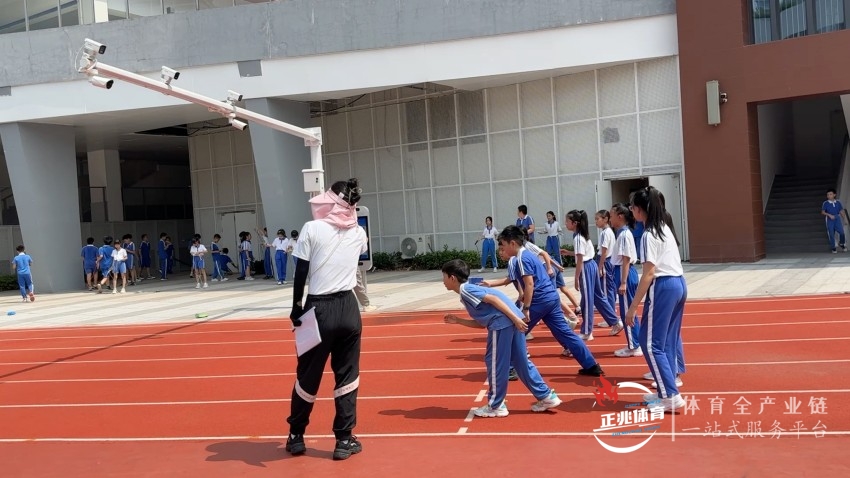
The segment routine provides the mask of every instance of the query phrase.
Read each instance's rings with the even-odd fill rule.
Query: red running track
[[[0,331],[0,463],[6,476],[46,477],[143,476],[280,476],[301,472],[355,476],[516,476],[526,473],[588,472],[596,476],[613,473],[653,476],[657,467],[694,476],[850,476],[847,461],[840,458],[850,444],[850,296],[819,296],[739,300],[693,301],[687,305],[683,333],[688,368],[681,391],[690,405],[686,410],[635,425],[600,430],[605,419],[612,425],[634,414],[643,392],[620,385],[618,400],[597,403],[594,395],[600,379],[577,377],[578,363],[565,357],[545,327],[536,328],[529,349],[544,378],[565,402],[554,411],[539,414],[529,411],[534,400],[519,382],[509,384],[509,417],[496,419],[471,418],[470,410],[486,403],[484,359],[485,332],[441,323],[443,312],[365,316],[361,382],[357,431],[366,451],[345,462],[331,462],[332,375],[326,374],[310,427],[307,456],[292,459],[282,448],[295,366],[294,347],[288,319],[250,320],[177,324]],[[591,348],[612,383],[635,382],[648,387],[642,376],[648,369],[642,357],[624,359],[612,356],[626,339],[608,336],[608,329],[597,329]],[[648,440],[645,446],[629,453],[613,453],[602,445],[621,450]]]

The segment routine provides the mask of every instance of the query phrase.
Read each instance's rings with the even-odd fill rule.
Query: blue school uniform
[[[128,271],[133,270],[135,263],[135,245],[133,242],[129,242],[123,247],[127,252],[127,256],[126,267]]]
[[[498,261],[496,253],[496,236],[498,232],[495,227],[491,226],[485,228],[482,233],[483,237],[481,257],[481,269],[485,269],[489,258],[492,262],[493,269],[498,269]]]
[[[839,234],[839,247],[846,248],[846,238],[841,217],[841,213],[843,210],[843,206],[841,202],[837,200],[833,201],[826,200],[822,206],[822,210],[828,214],[833,215],[834,219],[825,216],[825,223],[827,230],[830,248],[833,252],[836,251],[835,238],[835,233]]]
[[[489,385],[488,394],[488,404],[495,409],[501,407],[507,394],[509,370],[514,367],[519,379],[539,401],[550,395],[551,391],[542,378],[537,368],[528,358],[525,336],[513,323],[511,319],[507,317],[494,306],[483,301],[486,295],[495,296],[519,318],[524,318],[522,311],[514,305],[506,295],[500,291],[464,282],[460,288],[460,300],[470,317],[488,330],[485,360]]]
[[[613,265],[613,278],[615,282],[615,291],[619,290],[622,283],[622,267],[628,267],[626,290],[626,295],[621,295],[617,292],[617,301],[620,318],[623,323],[628,348],[633,350],[639,348],[638,338],[640,326],[636,319],[634,326],[625,326],[625,316],[634,299],[639,281],[636,269],[632,266],[636,261],[637,254],[633,236],[628,226],[624,226],[617,232],[615,244],[611,250],[611,261]],[[629,257],[629,264],[624,263],[624,257]]]
[[[103,277],[107,277],[111,271],[113,262],[112,253],[115,249],[112,245],[104,245],[99,248],[100,265],[100,269]]]
[[[16,268],[16,272],[20,291],[23,298],[27,298],[27,292],[32,292],[33,288],[31,271],[30,268],[30,264],[32,257],[22,252],[13,258]]]
[[[222,271],[221,256],[220,247],[218,243],[212,242],[210,248],[212,256],[213,268],[213,272],[212,279],[220,279],[224,277]]]
[[[168,267],[168,258],[167,254],[166,245],[164,239],[159,239],[157,253],[160,269],[161,280],[167,279]]]
[[[82,248],[81,255],[83,259],[84,274],[94,273],[96,268],[96,264],[98,253],[98,248],[92,244],[88,244]]]
[[[529,311],[530,321],[527,328],[529,333],[541,320],[548,327],[559,344],[569,351],[572,355],[584,369],[593,368],[597,363],[587,346],[573,331],[567,324],[567,320],[562,310],[559,295],[547,273],[545,265],[532,253],[522,246],[517,256],[511,259],[509,266],[509,278],[521,292],[525,287],[523,276],[533,276],[533,293]]]
[[[573,235],[574,243],[574,251],[576,255],[581,255],[583,263],[579,283],[579,289],[581,296],[581,310],[584,318],[581,328],[581,332],[586,335],[592,334],[593,328],[593,312],[594,308],[599,311],[603,318],[611,327],[619,324],[619,319],[605,296],[603,289],[603,281],[599,279],[598,266],[595,260],[595,248],[589,240],[577,233]]]
[[[615,234],[609,226],[599,231],[599,243],[596,261],[601,257],[601,248],[606,247],[608,254],[603,264],[605,271],[605,276],[601,283],[603,295],[610,305],[612,309],[616,309],[616,304],[617,288],[613,277],[614,269],[611,259],[611,250],[614,246],[616,238]]]
[[[151,253],[150,243],[147,241],[142,241],[140,245],[140,268],[149,268],[151,265],[151,258],[150,251]]]
[[[524,227],[528,230],[534,223],[534,219],[529,215],[527,215],[523,218],[518,218],[516,222],[516,227]],[[529,232],[528,234],[530,242],[535,242],[535,232]]]

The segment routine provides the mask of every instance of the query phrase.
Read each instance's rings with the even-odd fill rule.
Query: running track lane
[[[700,474],[777,475],[811,464],[827,476],[847,476],[847,469],[822,457],[835,457],[848,446],[848,436],[833,433],[850,430],[850,420],[838,404],[848,402],[846,336],[844,324],[850,319],[850,297],[689,302],[684,334],[689,367],[683,392],[699,400],[700,411],[676,415],[676,442],[670,437],[672,416],[666,416],[665,427],[639,452],[621,456],[604,450],[589,433],[600,426],[602,407],[593,407],[596,379],[575,377],[576,362],[558,356],[559,349],[543,327],[534,330],[538,338],[528,344],[535,362],[565,402],[555,413],[533,414],[527,409],[533,400],[519,383],[509,385],[510,418],[466,420],[469,408],[483,404],[482,336],[463,334],[464,328],[439,324],[442,313],[367,319],[383,326],[365,329],[362,397],[359,429],[367,452],[341,464],[328,461],[332,440],[317,435],[307,457],[295,460],[275,448],[283,431],[294,362],[284,329],[287,321],[254,321],[198,324],[164,333],[179,326],[120,327],[0,332],[2,388],[0,422],[10,425],[2,435],[8,438],[62,437],[223,437],[210,440],[98,443],[2,443],[0,455],[12,476],[167,476],[176,469],[192,470],[187,476],[230,476],[277,471],[343,472],[351,476],[373,476],[379,468],[387,477],[416,468],[425,477],[435,473],[510,476],[518,472],[507,463],[521,465],[524,471],[554,471],[568,462],[571,470],[603,473],[638,466],[647,467],[663,458]],[[608,337],[604,328],[590,345],[612,381],[635,380],[647,370],[643,358],[619,359],[610,355],[625,339]],[[733,422],[745,423],[759,420],[762,438],[702,437],[711,421],[728,433]],[[325,399],[317,404],[311,431],[319,435],[329,429],[333,405]],[[735,418],[732,403],[742,397],[752,403],[751,417]],[[100,377],[177,377],[190,372],[193,378],[99,382]],[[811,415],[806,402],[812,397],[826,398],[826,415]],[[626,410],[626,404],[639,399],[628,391],[617,404],[606,403],[608,413]],[[235,400],[242,396],[245,402],[149,405],[154,402]],[[812,419],[820,418],[828,434],[821,439],[811,435]],[[709,398],[725,398],[724,412],[710,415]],[[130,347],[158,340],[161,344],[214,343],[221,345]],[[262,332],[239,332],[267,328],[270,344],[220,344],[264,340]],[[606,438],[621,447],[640,441],[643,437]],[[784,414],[791,399],[802,402],[798,416]],[[798,438],[790,432],[794,419],[809,429]],[[277,355],[281,357],[186,359],[236,355]],[[333,379],[327,374],[320,395],[329,397]],[[757,416],[759,402],[765,398],[774,403]],[[784,430],[779,438],[770,438],[774,421]],[[131,335],[92,342],[87,336]],[[521,460],[497,460],[513,449]],[[204,375],[263,375],[269,376],[200,378]],[[416,340],[399,335],[445,335]],[[33,350],[94,346],[88,350]],[[396,433],[411,435],[400,438],[370,436]],[[568,434],[555,439],[533,434]],[[136,339],[125,347],[102,348]],[[81,381],[59,381],[70,375]],[[736,458],[717,460],[718,453]],[[801,321],[830,323],[797,325]],[[818,340],[779,342],[797,338]],[[269,439],[245,440],[258,435]],[[111,403],[97,406],[68,405]],[[514,436],[476,434],[521,434]]]

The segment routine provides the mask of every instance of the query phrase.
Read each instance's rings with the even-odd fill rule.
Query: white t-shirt
[[[289,246],[289,239],[287,238],[275,238],[272,244],[272,245],[276,251],[286,251]]]
[[[599,239],[598,237],[599,248],[599,252],[601,255],[601,249],[604,248],[608,249],[608,257],[611,257],[611,249],[614,245],[615,239],[615,235],[610,227],[607,227],[598,231]]]
[[[367,251],[367,239],[365,231],[359,226],[349,229],[339,229],[323,221],[314,220],[306,223],[300,233],[293,254],[297,258],[310,261],[309,290],[309,295],[324,295],[353,289],[357,282],[356,275],[359,257]]]
[[[243,251],[248,252],[252,252],[252,246],[250,241],[246,240],[241,243],[240,249]]]
[[[495,238],[498,233],[498,232],[496,228],[491,226],[489,230],[485,227],[482,234],[485,240],[486,239],[495,239]]]
[[[609,257],[611,257],[611,264],[614,266],[623,265],[623,256],[628,256],[630,259],[630,264],[634,264],[636,261],[636,252],[634,236],[629,228],[623,228],[617,237],[613,247],[609,251]]]
[[[114,249],[111,254],[113,261],[126,261],[127,259],[127,252],[126,250],[122,248],[123,249]]]
[[[580,234],[576,233],[573,237],[574,245],[574,253],[577,255],[582,255],[584,261],[592,260],[595,255],[595,250],[594,246],[590,240],[583,238]]]
[[[663,239],[657,237],[648,229],[645,230],[642,237],[643,261],[651,263],[655,265],[655,277],[668,276],[684,276],[679,250],[674,235],[668,226],[664,223],[662,230],[664,237]]]
[[[192,246],[190,249],[190,254],[193,256],[203,256],[207,251],[207,250],[203,244],[201,244],[197,246]]]
[[[547,236],[550,237],[557,237],[562,230],[559,222],[555,221],[551,223],[546,222],[546,226]]]

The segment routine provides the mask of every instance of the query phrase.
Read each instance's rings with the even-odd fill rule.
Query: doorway
[[[234,254],[238,256],[239,244],[239,233],[243,231],[251,232],[255,236],[257,227],[256,213],[252,211],[247,211],[243,212],[225,213],[221,215],[222,238],[220,243],[222,248],[228,248],[232,258]],[[256,238],[252,237],[253,241],[256,245]]]

